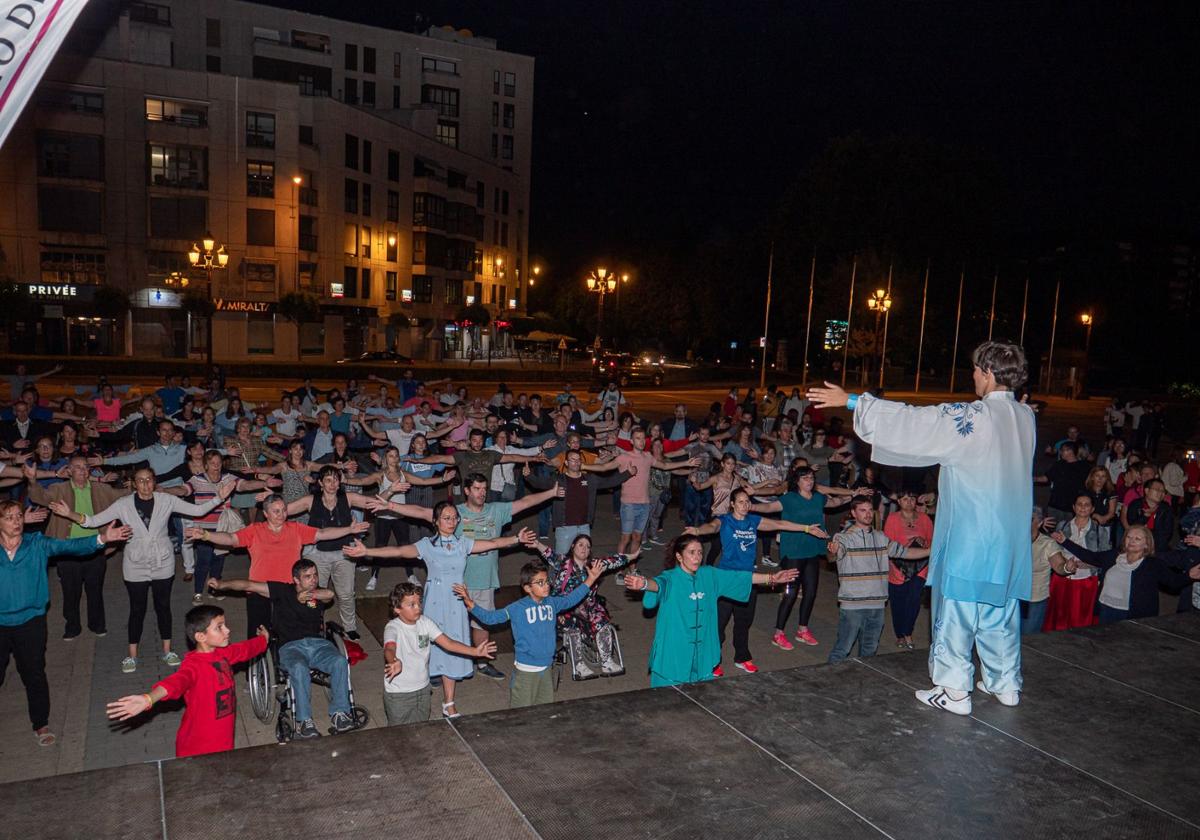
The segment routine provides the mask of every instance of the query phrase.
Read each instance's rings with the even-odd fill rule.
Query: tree
[[[282,316],[296,325],[297,360],[301,359],[301,325],[305,323],[312,323],[321,321],[320,303],[314,296],[301,292],[289,292],[281,297],[278,306],[278,311]]]

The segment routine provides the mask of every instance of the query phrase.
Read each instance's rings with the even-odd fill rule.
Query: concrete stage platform
[[[184,760],[169,760],[0,786],[3,836],[41,838],[377,838],[702,838],[1089,838],[1200,838],[1200,617],[1192,614],[1027,638],[1024,659],[1026,690],[1019,708],[1009,709],[976,692],[973,717],[961,718],[920,706],[911,693],[928,682],[922,653],[760,674],[673,689],[638,691],[405,727]]]

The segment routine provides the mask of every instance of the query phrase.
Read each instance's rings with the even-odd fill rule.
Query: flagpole
[[[848,355],[848,349],[850,337],[850,326],[852,318],[857,259],[856,261],[856,255],[853,260],[848,309],[848,313],[846,325],[846,332],[844,338],[843,371],[842,372],[841,387],[845,388],[846,382]]]
[[[925,325],[926,308],[930,265],[930,260],[927,258],[927,266],[925,274],[921,313],[919,336],[917,364],[915,386],[914,391],[919,392],[920,387],[921,367],[923,348],[923,340]]]
[[[884,311],[884,324],[879,367],[878,388],[883,389],[884,373],[886,365],[886,356],[888,329],[890,314],[890,307]],[[892,289],[893,266],[890,263],[887,286],[887,298],[890,299],[891,287]]]
[[[1045,389],[1047,393],[1051,393],[1052,382],[1053,358],[1056,335],[1057,320],[1061,279],[1056,281],[1055,295],[1052,319],[1052,330],[1049,349],[1047,365],[1046,385]]]
[[[1029,285],[1029,277],[1027,273],[1025,280],[1021,324],[1019,344],[1023,346],[1027,314],[1027,308]]]
[[[996,298],[998,282],[998,268],[994,276],[989,322],[988,341],[991,341],[993,336],[993,329],[995,314]]]
[[[959,340],[963,294],[965,275],[965,265],[960,274],[960,284],[956,320],[955,334],[952,353],[950,380],[950,392],[954,393],[954,386],[956,370],[957,352]]]
[[[810,272],[810,292],[808,302],[808,310],[806,328],[806,342],[804,350],[804,357],[802,376],[802,392],[806,391],[808,370],[808,358],[809,348],[811,341],[811,325],[815,283],[815,271],[816,257],[814,248]]]
[[[769,327],[770,308],[772,289],[773,259],[774,244],[772,241],[770,252],[768,268],[768,280],[765,307],[763,332],[761,342],[762,347],[759,390],[763,389],[765,385],[767,350],[767,338]]]

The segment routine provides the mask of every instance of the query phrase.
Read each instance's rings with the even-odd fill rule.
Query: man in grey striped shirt
[[[929,548],[906,547],[889,539],[883,532],[874,528],[874,511],[871,497],[861,497],[851,504],[852,524],[845,530],[835,535],[829,544],[829,553],[836,558],[839,578],[839,618],[837,639],[828,661],[832,663],[841,662],[849,656],[854,644],[858,640],[860,657],[869,657],[876,653],[884,622],[884,609],[888,595],[888,558],[915,560],[929,557]]]

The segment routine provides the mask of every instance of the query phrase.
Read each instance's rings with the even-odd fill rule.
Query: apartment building
[[[387,347],[422,358],[461,353],[473,341],[503,342],[503,324],[525,305],[530,182],[533,58],[499,50],[494,40],[446,27],[408,33],[233,0],[98,1],[83,15],[0,153],[0,190],[12,199],[0,205],[0,277],[18,282],[39,305],[38,318],[10,325],[9,349],[26,352],[204,356],[207,330],[193,296],[214,300],[213,351],[217,359],[331,360]],[[280,312],[280,300],[296,291],[318,299],[321,320],[297,325]],[[225,268],[192,267],[187,253],[208,237],[229,256]],[[464,326],[463,310],[474,302],[487,308],[493,322],[488,335]],[[114,288],[130,302],[127,310],[112,302]]]

